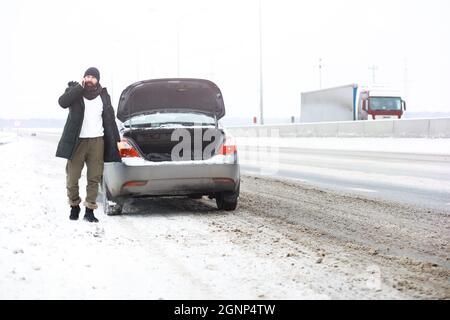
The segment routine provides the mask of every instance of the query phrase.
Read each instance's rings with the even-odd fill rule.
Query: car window
[[[129,127],[131,122],[131,126],[151,125],[157,126],[161,124],[188,124],[192,125],[196,124],[201,125],[214,125],[215,123],[214,118],[211,117],[204,114],[194,113],[151,113],[153,114],[142,115],[133,117],[125,122],[124,121],[124,126]]]

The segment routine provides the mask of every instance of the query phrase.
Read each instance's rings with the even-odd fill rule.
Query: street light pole
[[[372,84],[375,85],[376,81],[376,71],[378,70],[378,66],[374,65],[370,67],[369,66],[369,70],[373,71],[372,72]]]
[[[406,57],[404,59],[403,82],[403,91],[404,99],[407,100],[408,90],[408,65]]]
[[[319,61],[319,89],[322,89],[322,58],[320,58]]]
[[[180,17],[178,17],[177,24],[177,76],[179,79],[180,75]]]
[[[259,65],[260,72],[259,76],[260,96],[259,95],[260,111],[260,124],[262,125],[264,124],[263,103],[263,77],[262,56],[262,9],[261,0],[259,0]]]

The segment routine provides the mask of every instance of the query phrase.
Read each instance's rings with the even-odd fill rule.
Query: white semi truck
[[[304,123],[317,122],[351,121],[360,120],[393,119],[400,119],[406,109],[406,104],[401,95],[399,90],[395,90],[380,86],[376,87],[360,87],[356,84],[349,85],[302,93],[301,96],[301,109],[300,122]]]

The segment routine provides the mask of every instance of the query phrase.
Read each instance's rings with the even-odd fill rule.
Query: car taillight
[[[120,155],[122,158],[131,157],[140,157],[140,156],[136,149],[129,143],[127,139],[123,138],[122,139],[119,143],[118,141],[118,147]]]
[[[219,148],[219,150],[218,154],[224,155],[228,155],[233,154],[237,152],[237,148],[236,143],[234,138],[230,137],[226,137],[224,142]]]

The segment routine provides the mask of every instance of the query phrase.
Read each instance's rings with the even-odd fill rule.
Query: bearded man
[[[119,132],[115,120],[114,110],[111,104],[111,99],[106,89],[100,85],[100,73],[97,68],[91,67],[85,71],[84,76],[80,82],[70,81],[64,93],[59,99],[59,105],[65,109],[69,109],[67,120],[55,156],[67,159],[66,170],[66,185],[68,201],[71,208],[69,219],[78,221],[81,199],[79,193],[79,187],[78,183],[85,163],[87,168],[87,178],[86,197],[83,203],[86,209],[84,219],[89,222],[98,222],[93,211],[98,208],[96,201],[99,185],[103,176],[104,162],[122,162],[117,145],[120,140]]]

